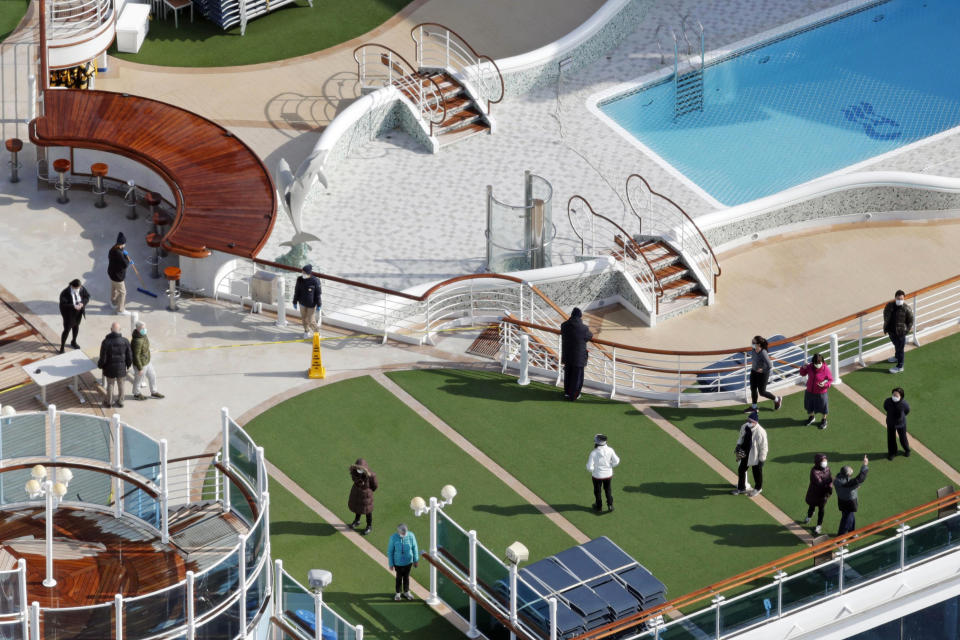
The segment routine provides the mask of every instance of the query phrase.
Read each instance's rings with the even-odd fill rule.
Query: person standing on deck
[[[768,342],[760,336],[755,336],[752,341],[751,366],[749,380],[752,400],[752,404],[744,411],[749,412],[756,412],[758,408],[758,395],[774,401],[774,410],[779,410],[782,403],[782,398],[773,394],[766,389],[773,368],[773,364],[768,352]]]
[[[587,343],[593,335],[583,322],[581,309],[575,307],[572,311],[569,318],[561,324],[561,362],[564,367],[564,388],[563,397],[568,400],[573,401],[580,397],[584,379],[584,370],[588,360]]]
[[[126,268],[132,263],[125,249],[126,238],[123,233],[119,232],[114,246],[109,250],[107,271],[111,284],[110,301],[117,313],[124,315],[130,315],[125,309],[126,292],[125,287]]]
[[[912,311],[905,305],[905,293],[901,290],[897,290],[893,301],[887,303],[883,312],[884,323],[883,328],[884,333],[888,335],[894,347],[894,356],[888,359],[888,362],[895,363],[895,366],[888,370],[891,374],[896,374],[904,371],[904,352],[907,334],[913,329],[914,317]]]

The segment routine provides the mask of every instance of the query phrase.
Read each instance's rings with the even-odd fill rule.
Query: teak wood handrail
[[[443,123],[447,117],[447,108],[446,99],[438,84],[432,77],[424,76],[417,76],[418,69],[415,67],[399,53],[393,49],[384,45],[377,43],[369,43],[357,47],[353,52],[353,56],[358,66],[358,77],[363,83],[363,75],[361,72],[361,62],[358,54],[364,49],[368,47],[377,47],[386,51],[393,55],[409,69],[409,73],[404,73],[403,77],[408,77],[420,83],[426,81],[432,84],[439,99],[439,104],[442,109],[442,113],[439,120],[430,120],[425,118],[431,125],[431,136],[433,132],[433,125]],[[392,84],[403,92],[401,87],[395,80]],[[423,117],[422,106],[421,107],[421,117]],[[386,66],[381,62],[381,66]]]

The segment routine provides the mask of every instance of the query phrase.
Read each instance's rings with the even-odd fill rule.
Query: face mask
[[[827,460],[823,460],[822,462],[821,460],[820,466],[821,468],[826,469],[828,466],[828,462]]]
[[[894,402],[898,402],[902,399],[900,397],[896,395],[892,395],[891,398],[893,401]]]
[[[756,351],[759,351],[760,349],[760,345],[756,344],[752,344],[752,348]]]
[[[144,327],[143,329],[140,329],[140,333],[142,336],[146,336],[147,335],[147,331]]]
[[[902,299],[896,299],[895,302],[896,306],[901,306],[904,304],[904,300]]]
[[[819,370],[823,365],[821,364],[823,363],[819,363],[813,365],[815,369]]]

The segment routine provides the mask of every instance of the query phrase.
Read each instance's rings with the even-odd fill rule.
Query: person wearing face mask
[[[841,536],[855,529],[855,515],[859,505],[858,496],[858,488],[865,482],[868,472],[869,457],[864,455],[861,469],[858,475],[854,478],[852,466],[843,466],[840,472],[834,479],[834,486],[838,500],[838,506],[841,513],[841,520],[837,536]]]
[[[833,492],[833,479],[826,455],[819,453],[815,455],[813,468],[811,469],[809,483],[805,499],[808,508],[806,516],[802,523],[807,525],[812,518],[814,510],[818,510],[817,523],[814,529],[814,534],[818,535],[822,533],[822,527],[826,502]]]
[[[803,365],[799,370],[799,375],[807,377],[806,389],[804,395],[804,407],[808,414],[808,418],[805,424],[810,425],[814,423],[816,419],[815,414],[822,413],[822,419],[818,427],[822,430],[827,428],[828,420],[828,390],[833,380],[830,369],[825,363],[822,355],[818,353],[812,357],[810,364]]]
[[[897,290],[893,301],[887,303],[883,312],[884,323],[883,328],[884,333],[888,335],[894,347],[895,355],[887,360],[896,365],[888,371],[893,374],[904,372],[904,353],[906,337],[913,328],[914,318],[912,311],[905,303],[905,293],[901,290]]]
[[[419,554],[417,542],[415,535],[409,531],[406,524],[400,524],[397,528],[397,532],[391,535],[388,546],[387,555],[389,569],[396,571],[394,600],[399,601],[402,596],[413,601],[414,597],[409,588],[409,579],[411,568],[417,568]]]
[[[372,530],[374,499],[374,492],[379,488],[376,474],[371,471],[363,458],[358,458],[349,470],[352,484],[348,500],[348,507],[355,516],[350,528],[357,527],[362,515],[366,515],[366,528],[359,533],[364,536],[369,535]]]
[[[67,336],[72,332],[72,340],[70,346],[75,349],[80,349],[77,339],[80,324],[85,315],[85,311],[90,298],[88,291],[82,285],[79,279],[74,279],[69,283],[68,287],[61,291],[59,298],[59,308],[63,321],[63,331],[61,335],[61,342],[59,353],[64,353]]]
[[[768,342],[760,336],[756,336],[752,339],[751,366],[749,380],[752,399],[752,404],[744,412],[757,412],[758,395],[774,401],[774,410],[779,410],[782,403],[782,398],[771,393],[766,390],[773,367],[773,364],[768,352]]]
[[[735,449],[735,454],[739,460],[737,489],[731,491],[733,495],[747,494],[750,498],[762,493],[763,479],[763,467],[768,455],[768,443],[766,430],[758,423],[758,414],[754,411],[748,417],[747,422],[741,426],[740,433]],[[753,478],[755,486],[752,490],[746,482],[746,472],[748,467],[752,469]]]
[[[611,485],[614,469],[620,462],[615,450],[607,444],[607,436],[603,434],[596,434],[594,438],[594,448],[589,455],[586,467],[591,474],[593,487],[594,499],[593,509],[598,512],[602,510],[601,495],[602,488],[607,502],[607,509],[609,513],[614,510],[612,490]]]
[[[138,321],[135,326],[131,342],[132,355],[135,374],[133,385],[134,400],[147,400],[146,396],[140,392],[145,377],[148,381],[151,397],[161,399],[165,397],[158,389],[156,372],[151,362],[150,345],[147,335],[147,329],[144,322]]]
[[[888,460],[892,460],[897,453],[897,437],[904,452],[904,456],[910,457],[910,450],[907,432],[906,416],[910,411],[910,405],[904,400],[905,395],[902,387],[892,389],[891,396],[884,400],[883,406],[886,416]]]

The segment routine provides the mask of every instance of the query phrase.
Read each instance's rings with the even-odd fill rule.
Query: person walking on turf
[[[913,328],[914,318],[912,311],[905,303],[905,293],[901,290],[897,290],[893,301],[887,303],[883,312],[883,330],[889,337],[894,347],[895,355],[887,360],[896,365],[888,371],[893,374],[900,373],[904,370],[904,353],[906,337]]]
[[[572,311],[569,318],[561,324],[561,362],[564,366],[564,388],[563,397],[568,400],[574,401],[580,396],[584,378],[584,370],[588,359],[587,342],[592,338],[592,334],[582,320],[582,311],[576,307]]]
[[[768,352],[768,342],[760,336],[755,336],[752,341],[751,366],[749,379],[752,401],[751,405],[745,412],[756,412],[758,408],[758,395],[774,401],[774,409],[778,411],[782,403],[782,398],[773,394],[766,389],[773,368],[773,364]]]
[[[374,493],[378,488],[376,474],[371,471],[363,458],[358,458],[354,464],[350,466],[349,472],[353,483],[350,492],[348,500],[348,507],[355,516],[350,528],[358,527],[362,514],[366,516],[366,528],[359,533],[364,536],[369,535],[372,530],[374,499]]]
[[[613,469],[619,464],[620,460],[614,449],[607,444],[607,437],[602,434],[596,434],[594,438],[594,448],[589,455],[586,467],[592,477],[594,500],[593,509],[598,512],[602,510],[601,495],[601,487],[604,492],[606,500],[608,513],[614,511],[612,488]]]
[[[63,322],[63,328],[59,353],[64,353],[67,336],[72,332],[72,340],[70,346],[75,349],[80,349],[77,339],[80,324],[85,315],[85,310],[90,298],[88,291],[82,285],[80,279],[74,279],[69,284],[59,295],[59,308]]]
[[[138,320],[132,337],[131,344],[135,374],[133,385],[134,400],[146,400],[146,396],[140,392],[144,377],[148,382],[151,397],[161,399],[166,397],[158,391],[157,376],[151,360],[150,345],[146,327],[144,322]]]
[[[387,555],[389,569],[396,571],[394,601],[400,601],[401,595],[410,601],[415,598],[409,588],[410,569],[418,567],[419,551],[415,535],[409,531],[406,524],[399,524],[396,533],[392,534],[389,540]]]
[[[837,496],[841,517],[840,525],[836,536],[841,536],[855,529],[855,514],[859,507],[858,494],[858,488],[865,482],[868,472],[868,457],[864,455],[861,469],[858,475],[854,477],[852,466],[843,466],[840,472],[834,479],[834,486]]]
[[[117,237],[115,245],[109,250],[107,271],[111,284],[110,301],[114,308],[115,312],[124,315],[130,314],[125,309],[126,294],[125,281],[127,267],[132,263],[125,249],[126,238],[121,231]]]
[[[910,406],[905,400],[905,394],[903,388],[899,387],[892,389],[891,396],[884,400],[883,406],[886,416],[888,460],[892,460],[897,453],[897,437],[904,452],[904,456],[909,457],[911,452],[907,432],[906,416],[910,413]]]
[[[296,310],[299,304],[301,318],[304,331],[304,338],[310,338],[320,329],[315,316],[321,307],[321,299],[322,289],[320,281],[313,273],[312,265],[308,264],[302,267],[302,275],[297,277],[293,298],[293,306]]]
[[[808,524],[812,518],[814,510],[818,512],[816,525],[814,529],[814,534],[818,535],[822,533],[822,527],[826,502],[833,492],[833,477],[825,454],[819,453],[815,455],[813,467],[810,473],[809,483],[805,498],[808,509],[803,524]]]
[[[762,493],[763,481],[763,467],[768,455],[768,442],[766,430],[759,424],[757,411],[753,411],[749,415],[747,421],[741,426],[738,440],[735,449],[735,455],[739,461],[737,489],[732,491],[733,496],[746,493],[750,498]],[[747,467],[751,468],[755,487],[751,488],[746,481]]]
[[[808,414],[806,425],[810,425],[815,422],[817,413],[823,414],[818,429],[826,429],[828,424],[828,390],[833,381],[830,369],[825,363],[822,355],[818,353],[812,357],[811,362],[800,367],[798,375],[807,377],[806,388],[804,395],[804,407]]]
[[[128,368],[133,364],[133,358],[130,343],[122,336],[119,322],[112,322],[111,331],[102,342],[97,366],[102,370],[106,389],[106,400],[105,407],[123,407],[124,383]],[[117,390],[116,395],[112,392],[115,384]]]

